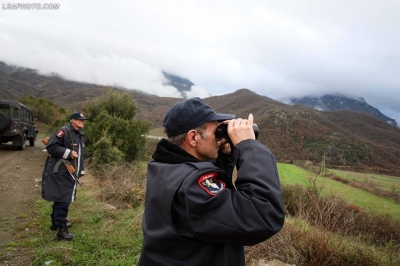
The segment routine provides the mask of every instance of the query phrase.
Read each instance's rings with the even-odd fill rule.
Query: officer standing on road
[[[253,115],[249,115],[248,119],[235,119],[234,115],[218,114],[199,98],[192,98],[178,103],[167,111],[163,123],[168,139],[162,139],[158,144],[152,160],[148,165],[147,185],[143,223],[143,243],[139,265],[245,265],[244,245],[254,245],[269,238],[281,230],[284,222],[284,212],[282,196],[275,157],[268,148],[257,141],[252,127]],[[215,135],[217,128],[222,121],[228,124],[227,129],[231,144],[225,139],[217,139]],[[232,175],[235,165],[238,171],[235,186],[232,181]]]
[[[70,115],[70,123],[63,126],[54,133],[49,139],[46,148],[49,155],[46,161],[42,177],[42,196],[44,200],[53,201],[51,217],[52,223],[51,230],[58,230],[57,237],[60,240],[71,240],[76,236],[69,232],[68,228],[71,224],[67,221],[67,217],[70,203],[75,201],[77,184],[79,184],[79,177],[84,176],[84,148],[85,144],[84,134],[82,130],[87,119],[82,113],[77,112]]]

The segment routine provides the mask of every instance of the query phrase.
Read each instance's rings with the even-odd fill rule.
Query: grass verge
[[[136,265],[139,258],[142,240],[142,233],[141,224],[143,208],[139,207],[134,209],[115,209],[110,205],[98,200],[97,190],[99,191],[98,186],[95,182],[93,177],[88,176],[82,179],[84,183],[78,192],[78,201],[71,204],[69,215],[69,220],[74,224],[70,230],[77,237],[71,242],[57,241],[55,238],[56,233],[49,230],[50,224],[50,219],[51,203],[41,200],[37,202],[36,207],[39,215],[35,220],[36,227],[27,245],[35,249],[35,254],[32,261],[32,265],[43,265],[47,263],[53,266],[62,265]]]

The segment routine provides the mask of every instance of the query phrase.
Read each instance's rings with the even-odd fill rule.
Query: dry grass
[[[308,265],[312,266],[317,265],[383,265],[395,265],[396,261],[399,262],[399,258],[395,259],[388,259],[383,256],[382,249],[367,246],[356,240],[349,238],[324,230],[313,227],[301,220],[294,218],[288,218],[283,229],[274,237],[260,244],[250,247],[246,247],[246,262],[250,263],[261,260],[271,261],[272,260],[279,260],[291,265]]]
[[[267,261],[278,260],[293,265],[395,265],[400,263],[399,253],[400,249],[400,222],[391,218],[362,212],[358,206],[346,202],[335,195],[321,196],[322,187],[317,187],[315,180],[310,179],[308,187],[295,186],[282,186],[287,217],[283,230],[267,241],[251,247],[246,247],[246,261],[249,265],[263,260]],[[118,207],[141,208],[144,200],[145,190],[146,163],[142,162],[138,164],[126,164],[118,166],[103,166],[104,173],[100,176],[101,194],[103,199]],[[141,220],[139,219],[136,226],[140,227]]]
[[[120,165],[102,165],[100,169],[96,171],[96,176],[100,181],[101,199],[108,202],[112,202],[114,206],[120,207],[133,208],[140,206],[144,203],[145,194],[146,164],[142,162],[137,163],[127,163]]]
[[[284,227],[280,232],[267,241],[251,247],[246,247],[246,262],[250,265],[259,261],[267,261],[278,260],[293,265],[400,265],[400,221],[388,216],[382,216],[363,212],[357,205],[347,202],[335,195],[322,196],[323,187],[317,187],[316,180],[311,178],[308,185],[304,187],[297,185],[283,185],[282,187],[287,217]],[[101,171],[96,175],[100,181],[102,199],[107,201],[118,207],[142,208],[145,194],[146,162],[132,164],[114,165],[103,165]],[[139,228],[142,220],[138,219],[135,226]],[[149,149],[149,155],[155,146]]]
[[[359,238],[370,244],[383,247],[387,245],[392,241],[391,248],[400,252],[400,220],[395,219],[388,215],[386,216],[370,213],[362,212],[359,207],[352,203],[348,203],[333,194],[323,198],[320,193],[322,188],[317,187],[315,181],[311,179],[308,187],[304,188],[300,186],[283,186],[284,201],[288,215],[296,217],[306,221],[311,225],[321,229],[325,229],[335,233],[345,234],[349,234]]]

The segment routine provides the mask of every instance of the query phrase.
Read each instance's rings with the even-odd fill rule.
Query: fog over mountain
[[[301,104],[309,106],[317,110],[322,111],[350,110],[369,114],[378,118],[394,126],[398,126],[396,120],[386,116],[378,109],[370,105],[361,97],[356,97],[356,98],[336,93],[337,94],[329,94],[318,97],[314,96],[306,96],[298,98],[294,97],[280,99],[279,101],[286,104]],[[206,98],[212,96],[212,95],[203,91],[199,94],[197,93],[195,84],[189,80],[163,71],[162,73],[165,78],[163,85],[177,91],[176,98],[188,98],[198,96],[196,97]],[[7,79],[11,77],[15,73],[31,73],[35,75],[39,74],[37,70],[21,67],[8,65],[0,61],[0,89],[4,88],[9,89],[7,83],[8,83]],[[51,77],[59,80],[63,82],[65,81],[74,84],[74,83],[63,79],[64,78],[56,73],[51,73]],[[41,87],[43,84],[37,84],[31,80],[27,80],[29,86],[35,87]],[[79,86],[86,83],[75,83],[78,88]],[[115,86],[122,89],[126,89],[126,88],[119,86]],[[99,84],[92,84],[96,86]]]
[[[385,115],[378,109],[368,104],[363,97],[353,97],[340,94],[336,93],[337,94],[327,94],[319,97],[311,96],[305,96],[300,98],[292,97],[285,99],[281,99],[280,101],[287,104],[301,104],[309,106],[317,110],[322,111],[350,110],[364,113],[369,114],[378,118],[386,122],[391,125],[396,126],[398,125],[395,119],[389,117]],[[182,98],[189,98],[188,96],[191,92],[191,87],[195,85],[190,80],[182,78],[178,76],[169,74],[165,72],[162,72],[168,81],[168,85],[175,87],[181,94]]]
[[[253,114],[260,129],[258,139],[262,143],[267,145],[280,162],[292,162],[296,160],[308,160],[318,164],[325,155],[326,164],[335,167],[362,171],[400,175],[400,128],[390,125],[386,121],[361,112],[345,110],[325,112],[314,110],[310,107],[301,104],[289,105],[259,94],[247,89],[239,89],[232,93],[204,98],[205,102],[209,104],[218,112],[235,114],[239,117],[247,117],[249,113]],[[80,82],[65,80],[55,73],[47,76],[38,74],[36,70],[31,69],[10,67],[0,62],[0,98],[17,100],[26,95],[31,95],[37,98],[45,98],[68,110],[82,110],[86,103],[110,90],[114,90],[131,94],[135,100],[137,107],[136,118],[150,122],[153,128],[161,128],[163,118],[167,110],[181,98],[163,97],[137,90],[130,90],[119,87],[112,87]],[[167,74],[170,84],[182,88],[182,93],[186,93],[191,82],[177,76],[171,76]],[[333,97],[330,102],[329,106],[336,105],[338,97]],[[341,107],[345,106],[341,102],[354,102],[343,98],[339,103]],[[38,120],[42,118],[39,111]],[[371,107],[371,110],[378,110]]]
[[[318,110],[323,111],[349,110],[366,113],[376,117],[392,125],[397,126],[397,122],[393,119],[388,117],[383,114],[376,108],[368,104],[362,97],[358,98],[353,98],[338,94],[330,94],[319,97],[313,97],[307,96],[300,98],[290,98],[289,102],[292,104],[301,104],[306,105]]]
[[[276,100],[287,97],[320,96],[327,94],[339,93],[355,97],[362,97],[385,115],[400,121],[399,89],[400,85],[400,32],[398,28],[400,21],[400,2],[391,0],[317,1],[313,0],[285,1],[280,0],[262,1],[253,0],[245,1],[163,1],[159,0],[137,1],[60,1],[57,9],[33,9],[13,8],[13,3],[26,3],[26,1],[10,1],[2,6],[0,21],[0,60],[9,64],[38,70],[42,74],[56,73],[69,80],[135,89],[162,96],[181,97],[182,93],[170,85],[163,72],[190,80],[193,84],[190,91],[185,92],[186,97],[197,96],[220,95],[232,92],[240,88],[246,88]],[[43,4],[48,2],[40,1],[35,2]]]

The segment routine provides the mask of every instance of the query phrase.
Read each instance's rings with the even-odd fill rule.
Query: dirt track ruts
[[[22,248],[21,242],[29,240],[31,227],[36,226],[30,223],[32,215],[37,215],[32,207],[33,203],[41,198],[40,191],[40,184],[41,176],[47,153],[43,152],[44,146],[42,142],[37,139],[34,147],[29,147],[28,141],[25,150],[17,150],[16,148],[6,144],[0,146],[0,265],[31,265],[31,254],[28,248]]]

